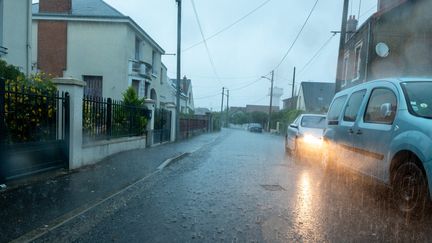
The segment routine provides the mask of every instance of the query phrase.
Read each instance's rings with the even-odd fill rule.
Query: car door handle
[[[362,135],[364,133],[360,130],[359,130],[355,133],[358,135]]]
[[[354,133],[353,129],[348,129],[348,133],[350,134],[354,134]]]

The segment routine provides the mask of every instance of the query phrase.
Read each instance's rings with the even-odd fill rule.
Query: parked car
[[[263,128],[262,128],[261,124],[257,123],[251,123],[250,125],[249,123],[248,129],[251,133],[252,132],[262,133]]]
[[[318,156],[321,154],[322,142],[322,138],[324,130],[326,126],[326,115],[308,114],[303,114],[298,116],[294,122],[288,126],[285,141],[285,151],[294,155],[299,158],[302,156]]]
[[[430,194],[432,179],[432,79],[407,78],[372,81],[344,90],[334,97],[327,116],[328,125],[324,135],[326,149],[323,158],[323,164],[327,169],[337,165],[342,165],[360,173],[370,176],[390,185],[393,189],[393,195],[395,203],[402,212],[409,214],[416,214],[421,211]]]

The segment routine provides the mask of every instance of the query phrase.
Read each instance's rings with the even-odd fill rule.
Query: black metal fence
[[[144,106],[137,106],[127,105],[120,101],[113,100],[110,98],[105,98],[85,96],[83,100],[83,142],[87,143],[92,141],[105,140],[113,138],[127,137],[140,136],[146,134],[146,127],[147,123],[151,117],[151,111]]]
[[[60,93],[52,86],[30,81],[21,83],[16,81],[7,81],[0,79],[0,183],[9,180],[23,176],[49,170],[68,166],[69,158],[69,97],[68,93]]]
[[[172,112],[164,109],[155,109],[154,121],[153,142],[154,143],[156,144],[170,141],[171,135],[171,122]]]
[[[7,144],[13,144],[59,140],[65,138],[65,125],[66,119],[63,119],[67,114],[63,106],[66,101],[67,94],[59,92],[55,90],[40,90],[34,87],[14,84],[16,83],[7,83],[3,82],[4,87],[2,88],[0,102],[0,111],[1,123],[0,127],[1,133],[1,142]]]

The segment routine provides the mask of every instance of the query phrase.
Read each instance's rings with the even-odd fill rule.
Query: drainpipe
[[[368,66],[370,62],[369,61],[370,54],[371,50],[371,44],[372,26],[372,19],[370,19],[368,25],[368,32],[367,47],[366,58],[365,67],[364,82],[367,82],[368,80],[368,74],[369,68]]]

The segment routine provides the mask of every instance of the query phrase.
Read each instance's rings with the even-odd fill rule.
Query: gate
[[[0,184],[5,181],[49,170],[60,168],[67,168],[69,155],[69,97],[68,93],[59,93],[56,91],[43,91],[35,87],[29,87],[19,86],[15,84],[5,84],[5,81],[0,80]]]
[[[156,109],[155,112],[154,121],[153,142],[154,144],[166,142],[170,141],[171,133],[171,120],[172,112],[164,109]]]

